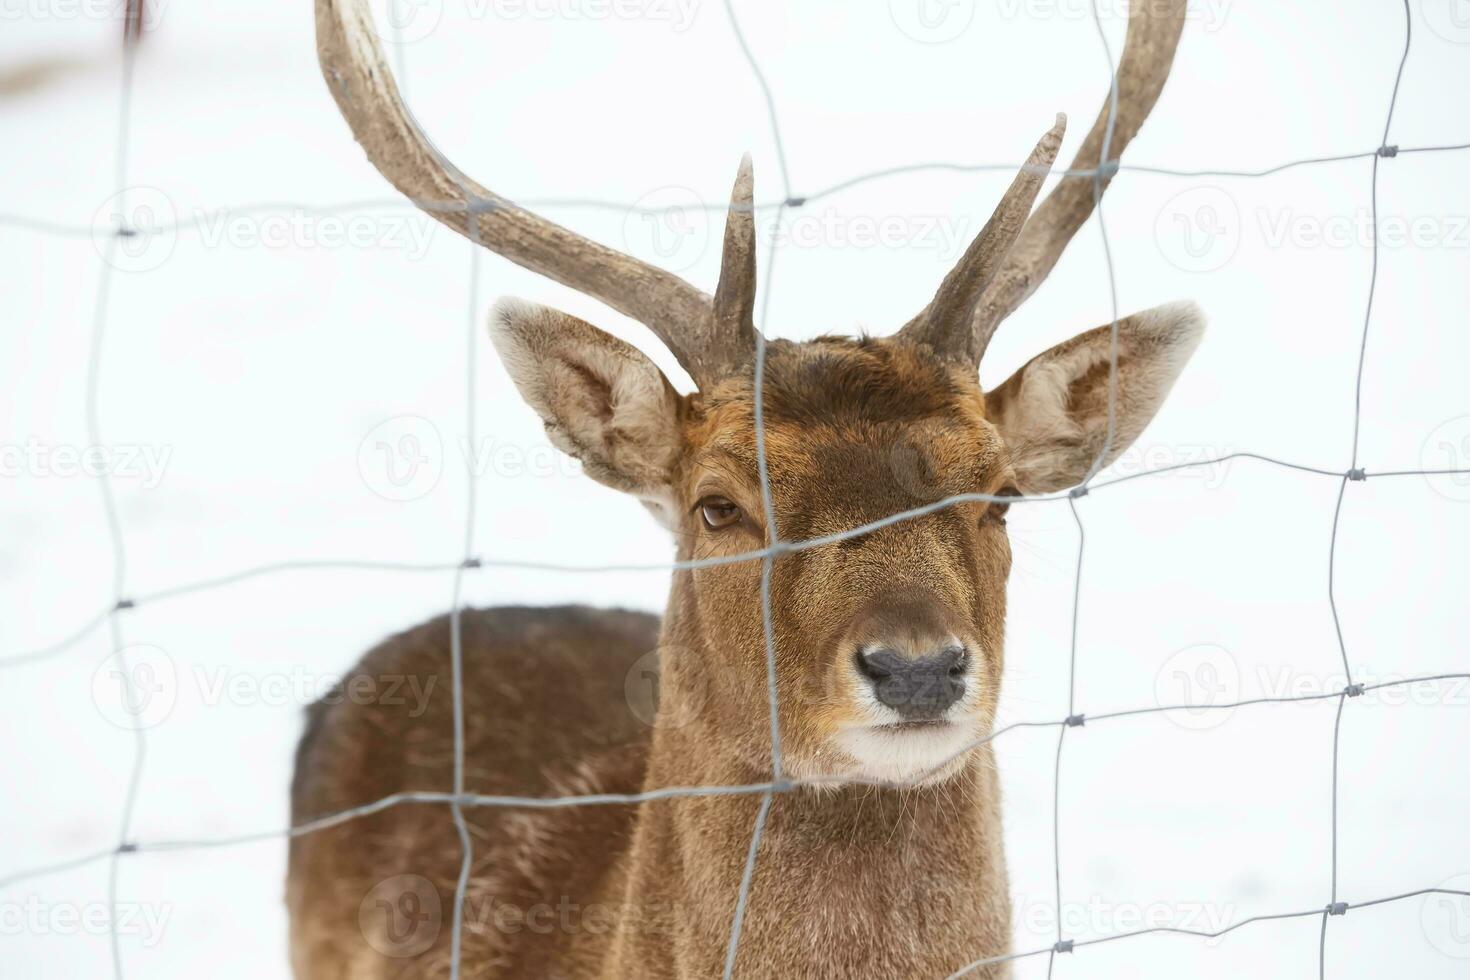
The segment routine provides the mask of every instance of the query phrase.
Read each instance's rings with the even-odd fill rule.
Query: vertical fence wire
[[[1076,501],[1088,492],[1088,484],[1105,465],[1116,437],[1119,318],[1116,273],[1104,215],[1103,181],[1111,162],[1111,150],[1118,114],[1118,83],[1113,55],[1105,33],[1096,0],[1089,0],[1089,8],[1107,68],[1109,89],[1106,122],[1095,171],[1091,178],[1093,203],[1103,254],[1110,306],[1109,346],[1105,435],[1102,445],[1079,485],[1068,495],[1068,506],[1077,530],[1078,540],[1071,614],[1067,683],[1067,722],[1059,728],[1053,775],[1053,865],[1056,942],[1048,957],[1047,976],[1052,976],[1057,954],[1071,951],[1063,927],[1061,876],[1061,804],[1062,762],[1068,729],[1081,722],[1076,713],[1076,676],[1082,576],[1086,534]]]
[[[109,861],[107,884],[110,952],[115,980],[123,980],[124,968],[119,929],[119,884],[121,856],[128,851],[147,753],[147,738],[141,712],[134,709],[141,705],[120,619],[125,602],[127,575],[126,544],[110,474],[104,466],[97,478],[112,554],[112,605],[107,620],[112,650],[113,673],[118,682],[120,697],[133,734],[133,757],[129,769],[119,825],[118,844]],[[128,34],[122,47],[120,87],[113,176],[119,220],[103,246],[103,262],[99,272],[86,384],[86,428],[90,444],[103,445],[100,405],[100,390],[116,257],[122,238],[134,232],[127,224],[127,194],[135,69],[136,38]]]
[[[466,755],[463,686],[463,604],[464,580],[467,570],[473,566],[477,508],[478,478],[477,465],[468,465],[463,542],[463,560],[454,573],[450,626],[453,715],[453,799],[450,805],[452,818],[461,849],[461,860],[453,898],[451,921],[451,980],[460,980],[464,910],[474,854],[472,839],[464,811]],[[472,242],[469,278],[469,303],[466,348],[466,438],[471,454],[475,453],[477,382],[476,357],[479,336],[478,307],[478,287],[481,253],[477,242]],[[478,229],[478,222],[472,218],[469,227]]]
[[[1319,980],[1325,980],[1328,924],[1330,916],[1346,914],[1346,906],[1338,900],[1340,746],[1343,710],[1349,698],[1362,693],[1362,686],[1354,684],[1336,599],[1336,556],[1342,506],[1348,482],[1364,480],[1365,474],[1358,469],[1362,413],[1362,390],[1371,321],[1379,271],[1378,173],[1380,160],[1397,152],[1388,142],[1403,77],[1412,46],[1412,15],[1408,0],[1402,0],[1404,21],[1403,49],[1395,72],[1378,152],[1372,158],[1370,176],[1370,272],[1359,346],[1354,389],[1351,456],[1348,473],[1342,478],[1334,508],[1329,549],[1328,593],[1331,616],[1345,671],[1345,688],[1339,698],[1332,733],[1330,833],[1331,858],[1329,903],[1323,914],[1319,942]]]
[[[775,561],[782,548],[773,498],[767,454],[764,403],[767,344],[764,331],[768,326],[778,235],[773,234],[765,266],[765,282],[760,288],[760,314],[756,334],[753,386],[753,418],[759,486],[768,553],[760,563],[760,595],[772,758],[772,782],[778,786],[784,781],[776,665],[776,641],[772,603],[772,589]],[[740,940],[759,854],[774,797],[769,790],[761,796],[737,892],[722,977],[731,980],[734,974]],[[724,6],[734,37],[764,97],[773,141],[776,149],[784,197],[774,216],[778,230],[787,204],[791,198],[791,179],[774,97],[768,81],[741,28],[731,0],[724,0]]]

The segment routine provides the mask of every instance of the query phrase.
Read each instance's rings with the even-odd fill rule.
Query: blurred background
[[[6,165],[0,200],[0,388],[0,658],[57,644],[111,605],[113,560],[96,474],[110,476],[125,537],[125,594],[141,599],[120,621],[147,703],[148,748],[132,835],[143,842],[230,836],[285,828],[292,752],[305,706],[379,639],[450,607],[452,572],[294,569],[176,595],[170,590],[280,561],[455,563],[462,557],[471,474],[477,474],[475,555],[583,564],[668,561],[672,545],[637,504],[580,476],[521,403],[481,334],[489,303],[507,293],[558,306],[637,343],[686,389],[688,380],[642,326],[472,246],[402,202],[362,157],[318,75],[310,3],[149,0],[141,24],[124,165],[118,172],[123,0],[0,0],[0,138]],[[1077,503],[1087,536],[1078,630],[1078,712],[1340,691],[1345,681],[1328,601],[1328,548],[1340,480],[1223,456],[1246,450],[1340,472],[1350,465],[1355,377],[1373,263],[1369,157],[1242,177],[1123,172],[1106,196],[1120,313],[1191,297],[1210,314],[1210,332],[1158,419],[1102,480],[1185,463],[1204,464],[1101,489]],[[1087,0],[823,0],[796,5],[736,3],[740,25],[772,88],[796,209],[760,212],[769,336],[893,330],[921,306],[993,208],[1011,173],[914,164],[1017,164],[1059,110],[1070,113],[1069,160],[1107,92],[1107,62]],[[722,4],[706,0],[407,0],[378,12],[407,101],[445,154],[486,185],[583,233],[712,287],[725,197],[742,151],[755,155],[758,202],[787,196],[767,108]],[[1053,729],[1017,730],[999,738],[1018,950],[1077,940],[1162,924],[1214,931],[1251,916],[1320,908],[1328,902],[1334,698],[1098,721],[1069,733],[1061,772],[1061,910],[1052,897]],[[1470,476],[1371,478],[1374,471],[1470,468],[1468,153],[1445,149],[1379,160],[1377,284],[1362,383],[1361,481],[1345,488],[1335,585],[1348,661],[1360,683],[1469,670],[1464,600],[1470,580]],[[1260,4],[1196,2],[1167,88],[1124,163],[1186,171],[1253,170],[1378,147],[1405,39],[1405,8],[1396,2]],[[1352,903],[1429,887],[1470,888],[1470,684],[1386,688],[1346,703],[1341,734],[1339,898]],[[3,668],[8,751],[0,761],[0,876],[114,847],[133,751],[103,627],[53,655]],[[286,977],[285,844],[273,841],[132,857],[120,865],[122,959],[130,977]],[[1005,722],[1064,717],[1078,532],[1064,503],[1016,507]],[[1317,968],[1319,919],[1249,925],[1217,941],[1160,934],[1082,949],[1056,962],[1056,977],[1304,977]],[[0,889],[5,976],[100,976],[110,971],[105,861]],[[1332,918],[1325,962],[1330,977],[1459,977],[1470,968],[1470,902],[1431,895]],[[1409,0],[1413,40],[1387,142],[1409,148],[1470,142],[1470,6],[1463,0]],[[992,387],[1035,353],[1112,315],[1102,238],[1094,218],[1035,297],[998,332],[981,376]],[[668,573],[558,574],[483,568],[465,579],[470,604],[580,602],[660,610]],[[115,243],[99,370],[100,449],[87,436],[87,374],[103,264],[119,223],[141,232]],[[1127,16],[1122,0],[1098,0],[1103,32],[1116,58]],[[469,441],[466,372],[479,378]],[[1017,977],[1040,977],[1043,957],[1016,964]]]

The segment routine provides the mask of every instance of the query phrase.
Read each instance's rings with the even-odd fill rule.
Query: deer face
[[[1058,490],[1083,479],[1106,442],[1110,328],[1102,326],[1040,355],[994,391],[982,393],[974,369],[908,337],[768,344],[763,384],[765,448],[774,518],[780,541],[799,542],[845,532],[958,494],[986,494],[999,500],[956,503],[833,543],[781,553],[772,561],[771,602],[783,753],[789,775],[896,781],[944,779],[963,765],[964,751],[990,730],[1002,678],[1006,580],[1011,562],[1006,519],[1008,496]],[[543,418],[553,442],[582,459],[589,475],[641,498],[676,535],[680,560],[733,558],[765,548],[771,531],[762,503],[751,371],[741,372],[690,396],[679,396],[650,360],[635,349],[584,322],[544,308],[509,301],[493,317],[492,337],[517,386]],[[707,564],[677,574],[663,654],[664,694],[678,719],[703,725],[757,768],[769,760],[767,667],[761,596],[761,560]],[[1200,338],[1201,319],[1192,304],[1176,304],[1128,318],[1119,323],[1116,431],[1108,459],[1122,451],[1150,419]]]
[[[1128,32],[1111,94],[1064,177],[1033,211],[1032,205],[1063,140],[1064,117],[1042,137],[985,226],[926,307],[891,339],[770,344],[762,393],[774,528],[785,542],[841,531],[960,492],[1001,495],[1000,500],[951,506],[824,547],[780,554],[773,562],[771,598],[785,755],[791,774],[885,779],[942,778],[944,761],[989,727],[999,685],[1005,582],[1009,565],[1004,494],[1053,491],[1075,484],[1124,449],[1149,421],[1200,337],[1201,317],[1190,304],[1161,307],[1118,322],[1115,432],[1107,439],[1111,329],[1097,328],[1041,354],[995,390],[981,393],[977,368],[993,330],[1044,280],[1113,177],[1119,156],[1152,110],[1169,72],[1186,13],[1184,1],[1130,4]],[[764,546],[770,533],[758,481],[752,362],[756,348],[753,180],[748,157],[738,172],[727,222],[719,283],[713,297],[665,271],[586,240],[479,187],[435,150],[399,97],[364,0],[317,0],[318,51],[324,76],[357,139],[380,172],[433,217],[521,265],[588,293],[647,325],[687,369],[700,391],[682,398],[643,353],[579,320],[525,303],[503,303],[492,318],[492,337],[516,385],[544,421],[553,443],[578,457],[593,478],[639,497],[674,531],[685,559],[728,557]],[[670,606],[663,688],[756,766],[769,759],[760,562],[744,562],[680,571]]]
[[[1010,562],[1003,503],[961,503],[832,544],[780,555],[772,564],[771,607],[785,768],[793,775],[902,780],[944,763],[990,726],[1000,682],[1006,579]],[[1017,476],[999,432],[987,419],[977,381],[915,347],[895,340],[833,341],[769,345],[764,378],[765,447],[776,528],[782,540],[797,542],[834,535],[959,493],[1017,493]],[[743,378],[700,400],[685,426],[687,461],[679,473],[681,553],[693,559],[759,550],[769,538],[758,477],[751,382]],[[698,568],[687,576],[688,605],[704,635],[718,639],[715,673],[694,688],[727,728],[742,718],[756,723],[748,744],[769,754],[760,724],[768,713],[759,563]]]

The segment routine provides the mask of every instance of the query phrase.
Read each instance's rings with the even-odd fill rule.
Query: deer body
[[[943,977],[1009,951],[1010,919],[998,787],[990,746],[1004,666],[1005,595],[1011,560],[1006,514],[1014,499],[1082,484],[1127,447],[1154,415],[1201,337],[1202,317],[1190,303],[1163,305],[1080,334],[1038,355],[993,390],[981,390],[977,368],[993,331],[1045,278],[1113,175],[1098,163],[1130,142],[1161,91],[1184,19],[1184,0],[1132,5],[1115,95],[1082,144],[1070,175],[1031,209],[1063,139],[1064,118],[1043,136],[987,224],[926,307],[893,337],[764,342],[756,331],[753,184],[748,157],[735,180],[718,287],[711,297],[667,273],[583,239],[478,187],[432,148],[400,101],[362,0],[317,0],[318,46],[325,76],[355,134],[380,172],[440,221],[513,260],[592,294],[648,325],[688,370],[698,390],[681,395],[641,351],[577,318],[519,301],[501,301],[491,319],[491,338],[507,372],[555,445],[581,460],[588,476],[637,498],[674,536],[678,560],[664,619],[575,608],[467,612],[462,618],[465,819],[474,859],[465,879],[461,976],[684,980],[722,975],[757,812],[772,789],[733,971],[741,977]],[[449,805],[403,801],[293,837],[287,890],[298,979],[448,977],[455,944],[450,922],[463,848]],[[456,784],[449,620],[441,618],[386,642],[364,659],[331,702],[315,706],[297,758],[292,823],[298,826],[411,791],[442,793]],[[565,806],[475,797],[596,797],[683,788],[747,787],[744,791]],[[396,684],[427,693],[422,704],[351,698],[359,677],[370,692]],[[657,674],[657,712],[635,695]],[[974,978],[1010,975],[998,961],[967,971]]]
[[[733,904],[759,799],[754,797],[540,811],[472,809],[476,868],[467,894],[463,948],[467,975],[506,977],[669,978],[718,976],[722,971]],[[963,778],[910,796],[868,788],[783,793],[772,806],[742,936],[739,975],[755,977],[942,976],[981,950],[1006,948],[1010,921],[993,772],[983,754]],[[770,775],[703,757],[707,742],[683,729],[650,729],[628,713],[622,678],[658,641],[658,621],[647,615],[577,608],[468,611],[464,621],[471,792],[522,795],[629,793],[670,786],[741,785]],[[448,973],[450,904],[459,868],[459,846],[443,806],[409,804],[293,840],[291,901],[294,970],[304,978],[440,977]],[[430,694],[424,703],[319,705],[301,749],[293,800],[294,822],[374,801],[406,786],[442,786],[450,775],[452,735],[447,723],[449,622],[445,616],[382,644],[348,678],[416,677]],[[426,878],[439,902],[404,908],[425,886],[402,877]],[[507,681],[502,665],[520,657],[536,667]],[[579,658],[584,672],[569,691],[563,670]],[[560,688],[548,713],[544,698],[548,687]],[[901,942],[873,942],[877,935],[901,937]]]

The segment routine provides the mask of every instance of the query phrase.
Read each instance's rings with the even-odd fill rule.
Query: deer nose
[[[963,647],[951,645],[931,654],[918,657],[906,656],[886,647],[873,645],[859,650],[856,660],[859,672],[869,680],[879,703],[896,710],[905,721],[936,720],[964,694],[969,655]]]

